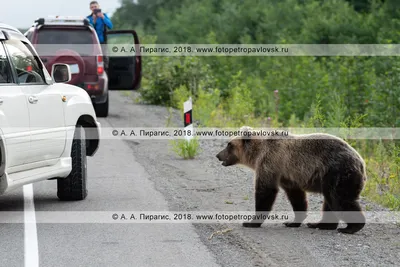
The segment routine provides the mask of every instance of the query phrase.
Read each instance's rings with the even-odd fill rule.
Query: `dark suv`
[[[83,88],[91,97],[97,116],[102,117],[108,117],[109,101],[109,95],[108,90],[135,90],[139,88],[141,79],[141,58],[139,52],[139,38],[134,30],[106,31],[106,39],[108,44],[110,41],[114,44],[119,40],[124,40],[126,45],[126,40],[137,47],[134,55],[120,56],[113,56],[109,53],[108,62],[108,67],[105,71],[103,58],[104,49],[101,45],[94,29],[86,18],[82,17],[57,17],[41,18],[36,20],[30,29],[24,34],[29,40],[38,52],[49,73],[52,74],[52,66],[57,63],[69,64],[73,78],[67,83]]]

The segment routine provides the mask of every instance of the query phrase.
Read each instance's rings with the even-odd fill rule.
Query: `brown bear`
[[[295,216],[294,221],[283,223],[288,227],[299,227],[306,218],[307,204],[306,192],[319,193],[324,197],[322,218],[320,222],[307,224],[308,227],[329,230],[337,230],[342,233],[352,234],[362,229],[365,225],[365,217],[359,204],[358,200],[367,178],[365,162],[358,152],[342,139],[328,134],[319,133],[298,135],[289,134],[258,138],[257,133],[250,127],[245,126],[240,129],[242,136],[232,138],[224,149],[217,154],[218,160],[222,161],[223,166],[243,165],[255,171],[255,209],[256,215],[270,212],[280,188],[284,190],[292,206]],[[261,219],[242,223],[244,227],[260,227],[265,220]],[[343,220],[347,224],[346,228],[338,228],[339,220]]]

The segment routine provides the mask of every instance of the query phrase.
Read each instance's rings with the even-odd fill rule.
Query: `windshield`
[[[93,48],[93,39],[92,32],[87,29],[49,29],[43,28],[38,31],[38,37],[37,42],[39,51],[40,49],[43,52],[38,54],[53,55],[57,50],[64,49],[70,49],[75,51],[81,55],[91,55]],[[42,47],[45,51],[42,50],[40,45],[47,45]]]

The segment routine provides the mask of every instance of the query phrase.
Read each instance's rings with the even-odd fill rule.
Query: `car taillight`
[[[97,55],[97,73],[98,75],[102,75],[104,72],[103,56],[101,55]]]
[[[99,85],[97,84],[86,84],[86,89],[91,90],[96,89],[94,90],[99,89]]]

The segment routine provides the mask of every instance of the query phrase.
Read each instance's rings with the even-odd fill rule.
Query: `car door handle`
[[[3,103],[3,99],[0,99],[0,105],[4,104]]]
[[[35,96],[29,96],[28,101],[32,104],[36,104],[38,102],[38,98]]]

